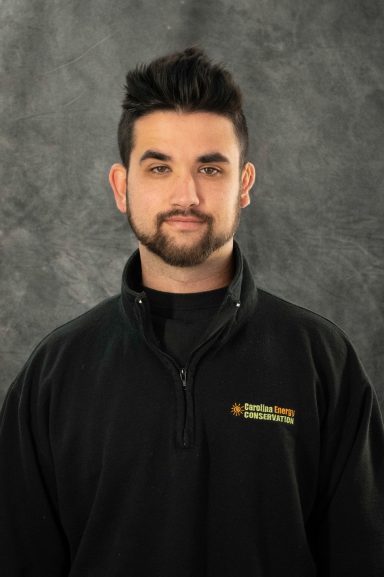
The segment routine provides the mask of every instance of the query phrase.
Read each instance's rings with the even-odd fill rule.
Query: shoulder
[[[310,355],[313,361],[326,361],[332,364],[336,364],[342,367],[352,358],[358,358],[350,337],[345,333],[343,329],[334,322],[324,316],[297,304],[293,303],[259,288],[258,293],[258,302],[255,312],[255,325],[259,325],[261,331],[273,342],[277,342],[287,351],[298,356],[302,354]]]
[[[298,375],[298,383],[303,377],[307,385],[311,381],[319,403],[322,398],[326,407],[335,407],[341,398],[347,404],[352,395],[358,404],[363,394],[374,395],[374,389],[352,341],[342,328],[329,319],[317,313],[272,294],[264,290],[258,290],[258,302],[253,323],[256,331],[259,324],[260,338],[263,342],[263,355],[277,365],[280,371],[287,374],[293,369]]]
[[[270,322],[289,325],[291,329],[294,327],[316,331],[321,331],[340,338],[347,338],[344,332],[339,326],[329,319],[322,315],[312,310],[284,299],[263,289],[258,289],[258,313],[269,317]]]
[[[120,294],[106,299],[80,315],[59,326],[45,336],[33,350],[16,380],[20,380],[24,373],[35,374],[59,364],[63,365],[69,360],[89,354],[97,355],[97,350],[102,348],[107,340],[113,339],[115,335],[122,332],[124,323],[121,311],[121,305]]]
[[[61,344],[65,341],[75,340],[80,337],[81,339],[88,334],[102,331],[106,324],[112,330],[116,328],[121,322],[120,303],[120,296],[117,295],[106,299],[96,305],[78,316],[57,327],[52,331],[41,341],[40,346],[47,346],[52,345],[57,342]]]
[[[248,325],[258,332],[268,335],[273,334],[281,340],[285,337],[290,341],[294,341],[296,336],[303,338],[327,341],[333,343],[346,344],[350,342],[348,337],[340,327],[328,318],[303,306],[289,301],[258,286],[257,275],[244,257],[244,269],[242,295],[245,306],[241,317],[249,320]]]

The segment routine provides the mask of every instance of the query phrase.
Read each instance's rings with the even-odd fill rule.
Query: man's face
[[[134,141],[127,178],[126,212],[132,229],[139,242],[170,265],[179,267],[194,266],[202,263],[212,254],[228,242],[232,243],[239,221],[241,208],[249,204],[249,187],[246,168],[240,173],[239,164],[240,148],[231,120],[213,113],[180,113],[173,111],[157,111],[136,120],[134,132]]]

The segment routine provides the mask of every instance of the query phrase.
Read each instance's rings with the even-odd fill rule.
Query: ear
[[[113,191],[117,207],[122,213],[126,213],[127,208],[126,203],[126,182],[127,172],[125,167],[121,164],[116,163],[112,165],[109,174],[109,181]]]
[[[241,179],[240,202],[241,208],[244,208],[250,204],[250,191],[255,182],[256,178],[256,171],[255,167],[251,162],[247,162],[242,170]]]

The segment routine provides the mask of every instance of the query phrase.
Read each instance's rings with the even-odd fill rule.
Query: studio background
[[[83,0],[79,1],[3,0],[1,4],[0,64],[1,68],[1,222],[0,343],[1,365],[0,400],[33,349],[47,333],[119,290],[123,265],[136,244],[124,217],[116,210],[108,181],[109,166],[118,160],[116,136],[126,71],[137,64],[196,43],[231,70],[243,91],[251,141],[250,158],[258,169],[251,207],[244,211],[238,237],[253,266],[258,286],[328,317],[346,331],[354,344],[384,404],[384,315],[383,212],[384,78],[383,67],[384,29],[383,5],[380,0],[253,0],[161,0]]]

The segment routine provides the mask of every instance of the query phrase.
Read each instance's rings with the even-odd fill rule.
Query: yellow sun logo
[[[231,413],[235,416],[241,416],[244,410],[244,407],[237,403],[234,403],[231,408]]]

